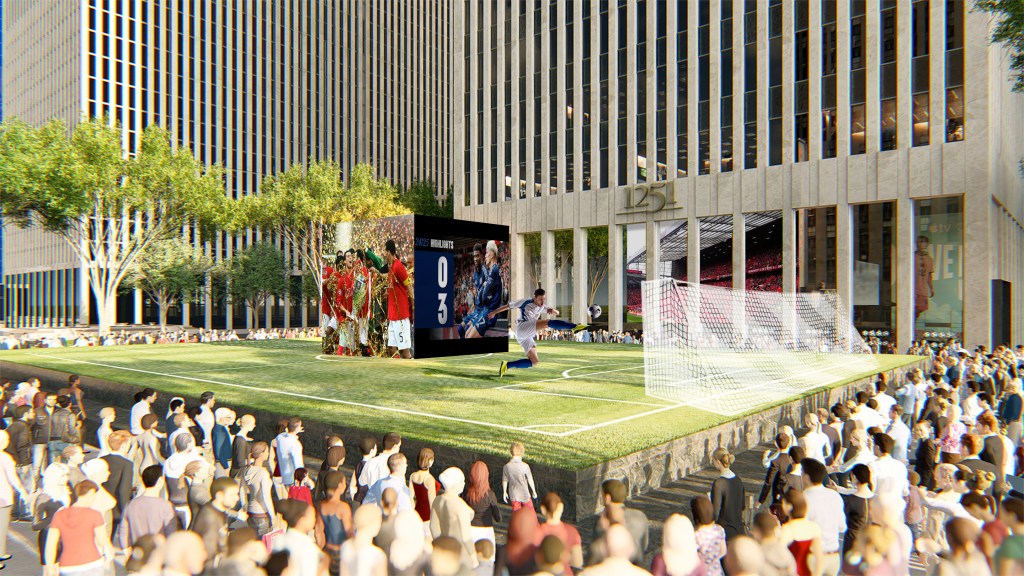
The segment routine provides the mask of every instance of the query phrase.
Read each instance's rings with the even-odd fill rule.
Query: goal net
[[[645,385],[647,395],[724,415],[737,415],[771,403],[776,403],[877,370],[878,362],[856,330],[834,292],[788,293],[748,291],[660,279],[643,282]]]

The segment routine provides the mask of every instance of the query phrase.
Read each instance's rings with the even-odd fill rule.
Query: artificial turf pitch
[[[538,344],[541,365],[529,370],[510,370],[503,380],[498,377],[499,362],[523,356],[513,341],[510,353],[416,360],[321,356],[319,340],[276,340],[272,341],[84,348],[32,349],[0,352],[0,361],[24,364],[155,389],[164,393],[197,397],[205,390],[215,391],[220,404],[233,407],[240,416],[248,407],[381,434],[393,430],[422,442],[502,455],[514,439],[526,443],[528,460],[565,469],[581,469],[736,419],[645,395],[643,346],[545,341]],[[846,382],[914,362],[917,357],[880,355],[878,367],[861,373],[851,372]],[[784,401],[750,407],[750,413]]]

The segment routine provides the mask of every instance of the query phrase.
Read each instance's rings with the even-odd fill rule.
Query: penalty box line
[[[383,411],[464,423],[519,432],[524,431],[547,436],[559,437],[565,434],[535,429],[526,429],[522,427],[499,424],[390,407],[380,406],[338,399],[321,397],[282,390],[262,388],[240,384],[152,371],[108,364],[36,353],[26,353],[29,355],[54,360],[72,362],[151,375],[235,388],[252,391],[325,402]]]
[[[765,387],[810,374],[815,374],[849,367],[855,362],[859,365],[860,359],[853,361],[849,361],[833,366],[818,369],[811,372],[780,379],[770,382],[712,396],[667,406],[654,410],[638,414],[627,416],[610,421],[592,425],[582,426],[576,429],[555,434],[560,437],[565,437],[649,416],[670,410],[687,407],[695,407],[727,417],[735,415],[739,413],[721,413],[696,405],[712,400],[731,395]],[[828,387],[831,383],[809,389],[811,390]]]

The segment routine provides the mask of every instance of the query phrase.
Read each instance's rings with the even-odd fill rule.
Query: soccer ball
[[[594,304],[589,307],[589,312],[592,320],[595,320],[601,316],[602,312],[602,308],[598,305]]]

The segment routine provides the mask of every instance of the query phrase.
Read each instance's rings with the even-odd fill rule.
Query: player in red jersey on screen
[[[358,338],[360,352],[364,356],[372,356],[368,343],[368,330],[371,311],[372,280],[369,270],[365,264],[367,255],[361,250],[357,250],[354,257],[354,279],[353,306],[352,310],[355,320],[355,328]]]
[[[387,290],[388,312],[388,329],[387,346],[389,356],[394,357],[396,352],[403,358],[411,358],[411,312],[409,293],[411,286],[411,279],[405,267],[398,257],[396,244],[393,239],[388,239],[385,245],[385,254],[388,265],[388,286]]]
[[[322,274],[321,313],[322,349],[323,354],[334,354],[337,348],[338,337],[337,333],[338,323],[334,309],[338,276],[337,277],[335,267],[328,263],[324,268]],[[339,261],[341,257],[340,251],[338,255]]]
[[[350,250],[344,254],[344,264],[337,272],[339,276],[335,307],[338,320],[338,330],[341,335],[338,355],[352,355],[355,349],[354,340],[354,319],[351,312],[353,304],[354,278],[353,260],[354,252]]]

